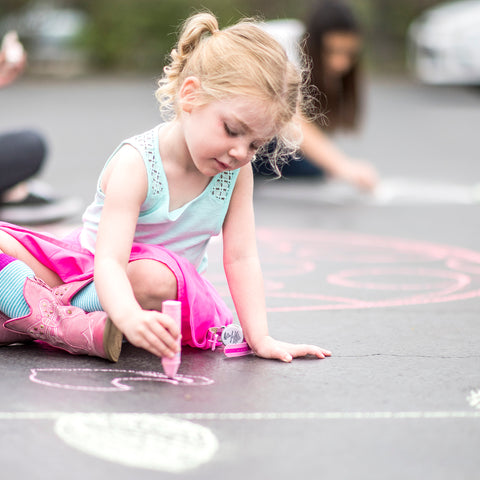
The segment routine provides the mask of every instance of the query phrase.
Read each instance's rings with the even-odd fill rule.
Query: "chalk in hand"
[[[181,330],[181,302],[177,301],[169,300],[162,303],[162,313],[163,313],[169,316],[176,322]],[[165,374],[170,378],[174,378],[176,375],[181,362],[181,350],[172,358],[162,357],[162,364]],[[181,341],[179,336],[179,348]]]

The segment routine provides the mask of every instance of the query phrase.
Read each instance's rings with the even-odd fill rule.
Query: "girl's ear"
[[[190,113],[192,109],[198,102],[197,102],[201,88],[200,82],[198,78],[193,76],[190,76],[185,79],[180,89],[179,94],[179,101],[181,109],[185,112]]]

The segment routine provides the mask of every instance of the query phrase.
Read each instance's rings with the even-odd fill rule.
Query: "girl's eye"
[[[230,129],[226,123],[224,123],[224,128],[227,134],[228,135],[234,137],[238,135],[239,134]]]

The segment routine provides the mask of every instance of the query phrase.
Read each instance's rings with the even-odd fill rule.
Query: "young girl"
[[[38,338],[71,352],[101,356],[116,361],[120,353],[122,334],[133,344],[159,356],[171,357],[178,351],[177,340],[181,334],[182,343],[209,349],[208,332],[211,327],[221,327],[232,323],[232,315],[210,283],[201,275],[206,267],[206,247],[212,235],[223,234],[225,272],[246,341],[258,356],[290,362],[292,358],[311,354],[321,358],[330,355],[328,351],[312,345],[295,345],[274,340],[268,333],[262,276],[256,247],[252,201],[253,184],[251,163],[258,149],[275,137],[287,143],[301,99],[301,75],[288,60],[284,51],[272,38],[253,23],[246,21],[219,31],[216,18],[208,13],[194,15],[187,21],[156,93],[163,110],[170,109],[171,120],[123,142],[111,156],[100,176],[94,201],[84,214],[82,230],[62,240],[7,224],[0,224],[0,308],[5,314],[0,332],[0,344]],[[160,313],[162,301],[175,298],[182,302],[182,327],[180,332],[170,317]]]

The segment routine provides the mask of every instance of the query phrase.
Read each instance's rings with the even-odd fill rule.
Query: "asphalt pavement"
[[[358,134],[337,136],[336,142],[349,154],[372,161],[385,179],[376,195],[365,195],[337,182],[322,184],[315,180],[258,181],[255,190],[257,237],[264,273],[271,335],[288,341],[316,343],[333,351],[331,359],[300,359],[288,364],[251,357],[226,358],[221,351],[183,350],[179,378],[173,382],[164,377],[159,359],[126,343],[117,365],[89,357],[72,356],[41,344],[5,347],[0,350],[0,454],[3,478],[135,479],[280,479],[295,478],[447,480],[478,479],[480,434],[480,229],[477,184],[480,174],[477,127],[480,123],[480,89],[426,86],[399,77],[368,80],[363,128]],[[40,177],[63,195],[77,195],[86,203],[90,202],[102,164],[121,139],[150,128],[160,119],[153,95],[156,78],[101,76],[66,80],[26,79],[0,93],[0,130],[28,125],[45,133],[50,145],[49,164]],[[221,264],[221,242],[212,240],[208,275],[231,306]],[[80,223],[80,215],[62,223],[38,227],[61,235]]]

